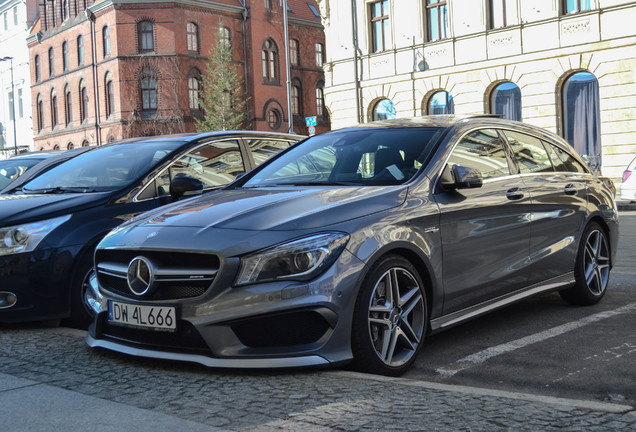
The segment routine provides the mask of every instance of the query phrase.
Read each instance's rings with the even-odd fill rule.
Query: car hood
[[[98,193],[72,193],[50,194],[20,194],[16,195],[8,194],[0,194],[0,225],[7,226],[20,223],[46,219],[73,212],[105,203],[110,196],[110,192],[100,192]]]
[[[136,220],[138,226],[177,226],[203,229],[212,228],[262,231],[267,230],[302,230],[319,228],[358,218],[395,207],[404,202],[408,188],[404,185],[381,187],[340,187],[270,188],[221,190],[166,208],[161,212],[147,214]]]

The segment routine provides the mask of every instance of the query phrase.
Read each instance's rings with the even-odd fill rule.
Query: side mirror
[[[180,176],[175,177],[170,184],[170,194],[173,200],[177,200],[185,196],[193,196],[202,194],[203,189],[203,185],[201,181],[195,178],[187,176]]]
[[[442,174],[440,183],[445,189],[450,190],[476,188],[482,187],[483,183],[483,177],[481,173],[477,168],[467,167],[457,164],[452,165],[447,165]]]

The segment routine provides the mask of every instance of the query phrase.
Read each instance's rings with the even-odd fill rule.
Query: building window
[[[16,6],[14,6],[13,11],[14,25],[17,26],[18,24],[18,7]]]
[[[8,12],[4,12],[3,16],[4,24],[4,30],[7,31],[8,29]]]
[[[102,31],[103,47],[103,56],[105,57],[110,55],[111,53],[110,31],[108,26],[104,26]]]
[[[271,0],[264,0],[265,9],[270,10],[272,9],[272,5]]]
[[[51,112],[51,127],[52,129],[56,127],[58,122],[58,118],[57,99],[55,90],[54,88],[51,92],[50,96]]]
[[[386,98],[379,101],[375,106],[373,110],[373,120],[375,121],[379,120],[394,119],[397,117],[394,103],[389,99]]]
[[[521,91],[518,86],[511,82],[505,82],[496,86],[491,95],[490,104],[491,113],[501,115],[504,119],[522,121]]]
[[[200,94],[200,71],[196,70],[191,72],[188,81],[188,97],[189,105],[190,109],[195,110],[199,110],[200,108],[199,102]]]
[[[65,110],[65,122],[66,126],[69,126],[72,121],[72,95],[69,84],[65,88],[64,92]]]
[[[21,88],[19,88],[18,91],[18,117],[23,119],[24,115],[23,92]]]
[[[142,114],[149,115],[156,113],[157,107],[157,81],[155,77],[150,76],[146,76],[141,78],[140,86],[141,90],[142,108]]]
[[[69,150],[74,148],[74,144],[71,142],[70,141],[67,145],[66,149]]]
[[[564,8],[565,14],[575,13],[591,9],[591,0],[564,0]]]
[[[34,59],[35,79],[36,82],[39,82],[41,79],[41,72],[40,59],[39,55],[36,55]]]
[[[77,39],[77,50],[78,66],[84,64],[84,47],[83,36],[79,35]]]
[[[516,0],[490,0],[490,28],[494,29],[508,26],[518,24],[517,11],[517,4]]]
[[[68,44],[65,40],[62,45],[63,57],[62,56],[63,67],[63,71],[67,71],[69,68],[69,55]]]
[[[89,143],[87,139],[83,140],[83,141],[81,145],[83,147],[85,147],[89,145]]]
[[[302,115],[301,106],[302,108],[301,99],[301,84],[296,80],[292,83],[291,90],[291,107],[293,115]]]
[[[189,52],[199,53],[199,34],[198,25],[192,22],[188,22],[186,25],[187,48]]]
[[[219,30],[219,36],[224,46],[230,49],[232,48],[231,34],[231,30],[229,28],[225,27],[221,27]]]
[[[600,172],[601,166],[600,115],[599,94],[599,86],[596,77],[588,72],[578,72],[569,77],[565,82],[563,88],[563,125],[564,137],[585,160],[594,172]]]
[[[8,94],[8,101],[9,117],[9,121],[13,121],[15,117],[14,114],[14,96],[13,92],[9,91]]]
[[[86,85],[83,79],[80,83],[79,91],[80,101],[80,122],[82,123],[87,120],[88,114],[88,95]]]
[[[63,0],[62,5],[62,21],[64,21],[69,18],[69,0]]]
[[[141,53],[154,51],[154,38],[153,23],[149,21],[142,21],[137,24],[138,36],[138,51]]]
[[[430,115],[437,115],[454,114],[454,105],[453,98],[451,94],[445,91],[439,91],[434,94],[430,99],[427,106],[427,113]]]
[[[299,65],[299,47],[298,40],[294,39],[290,39],[292,40],[289,40],[289,48],[290,64],[295,66]]]
[[[386,50],[389,43],[390,33],[389,4],[388,0],[376,2],[371,4],[371,18],[372,40],[372,46],[373,52],[378,52]]]
[[[36,112],[37,132],[41,132],[43,128],[43,104],[42,99],[40,94],[38,94],[36,100]]]
[[[281,120],[281,116],[278,110],[274,109],[270,109],[267,113],[267,122],[269,126],[272,130],[276,130],[280,128],[282,122]]]
[[[111,117],[114,111],[114,107],[115,103],[114,98],[114,89],[112,76],[108,73],[105,79],[106,81],[105,88],[106,114],[106,118]]]
[[[316,115],[319,117],[325,117],[325,106],[324,91],[323,84],[319,84],[316,89]]]
[[[262,68],[263,78],[266,83],[278,83],[278,49],[276,44],[270,39],[267,39],[263,45],[262,52]]]
[[[54,52],[53,47],[50,47],[48,51],[48,60],[49,72],[49,76],[52,77],[55,75],[55,67]]]
[[[426,8],[428,32],[428,41],[434,41],[448,37],[448,17],[447,0],[427,0]]]
[[[316,43],[315,46],[316,66],[322,67],[324,63],[324,45],[321,43]]]

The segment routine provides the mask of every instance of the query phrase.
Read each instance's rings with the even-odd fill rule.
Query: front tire
[[[609,281],[610,269],[610,253],[609,244],[605,230],[598,223],[591,223],[586,228],[582,237],[582,241],[577,254],[574,273],[575,277],[575,283],[572,287],[559,292],[562,298],[569,303],[577,305],[590,305],[598,303],[605,295]]]
[[[379,261],[365,279],[358,295],[354,312],[352,331],[352,346],[355,367],[366,372],[398,377],[410,367],[421,349],[428,327],[428,313],[426,297],[422,281],[415,268],[408,260],[396,255],[389,255]]]
[[[91,276],[94,274],[92,258],[92,254],[89,253],[80,259],[79,263],[76,268],[71,284],[71,323],[73,327],[80,329],[87,329],[90,324],[93,320],[93,316],[85,299],[86,293]]]

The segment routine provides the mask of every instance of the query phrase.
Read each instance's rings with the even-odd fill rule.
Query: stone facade
[[[40,6],[40,17],[32,28],[28,41],[31,61],[32,99],[34,110],[35,145],[37,149],[66,148],[83,145],[101,144],[125,137],[194,131],[194,117],[202,115],[191,103],[188,79],[205,73],[209,52],[216,43],[220,26],[227,29],[240,79],[246,78],[249,115],[252,129],[288,132],[287,94],[285,66],[283,11],[278,1],[267,2],[263,0],[216,0],[101,0],[45,0]],[[299,50],[306,56],[313,55],[316,43],[324,44],[324,34],[320,19],[313,14],[306,1],[289,1],[289,35],[303,41]],[[291,69],[291,77],[302,84],[304,109],[294,118],[294,132],[304,134],[308,133],[301,114],[314,115],[316,103],[316,85],[324,85],[324,72],[318,65],[302,64]],[[275,82],[265,82],[262,75],[261,52],[266,37],[273,40],[279,49],[275,60],[278,73]],[[141,22],[149,22],[147,42],[152,49],[142,49]],[[195,47],[188,45],[188,23],[196,24]],[[276,124],[268,124],[268,115],[274,109],[281,120]],[[52,49],[54,72],[49,72],[49,53]],[[327,117],[318,129],[329,130],[329,122]],[[146,77],[152,77],[153,83],[148,89]],[[36,55],[39,59],[39,72],[35,72]]]
[[[615,0],[582,0],[578,10],[570,11],[567,7],[577,3],[558,0],[406,0],[382,2],[388,23],[384,28],[385,50],[373,50],[373,11],[378,1],[338,2],[334,0],[320,0],[327,41],[327,104],[334,128],[371,120],[378,100],[386,98],[394,102],[397,117],[426,115],[432,95],[442,90],[452,95],[455,114],[472,114],[491,113],[491,98],[495,87],[504,81],[516,84],[521,92],[522,120],[542,127],[564,136],[563,86],[567,79],[577,72],[590,72],[598,82],[602,173],[619,182],[624,168],[636,152],[636,32],[632,29],[636,16],[636,2]],[[445,6],[447,13],[446,36],[431,41],[430,5]]]

